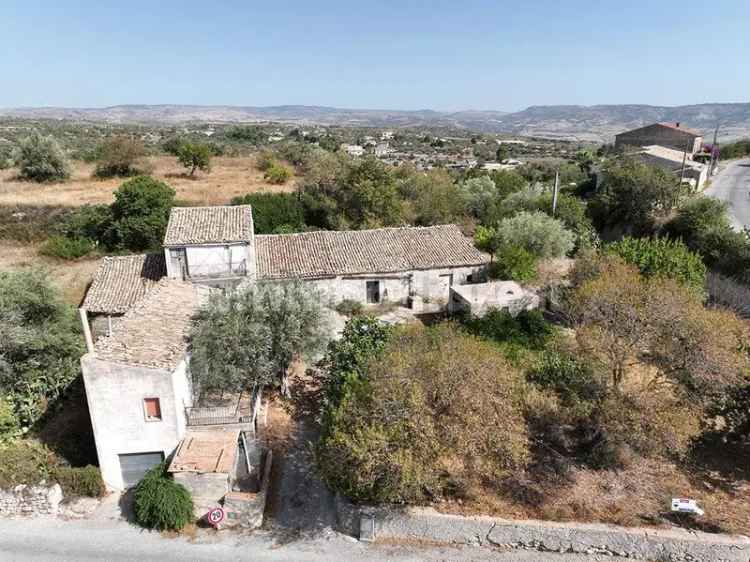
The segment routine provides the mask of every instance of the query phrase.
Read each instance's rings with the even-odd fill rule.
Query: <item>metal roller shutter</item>
[[[123,479],[126,488],[134,486],[140,481],[147,471],[164,460],[163,452],[145,452],[147,453],[124,454],[118,455]]]

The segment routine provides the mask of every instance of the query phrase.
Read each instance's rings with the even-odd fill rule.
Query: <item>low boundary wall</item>
[[[750,537],[696,532],[680,529],[630,528],[599,524],[587,524],[552,522],[531,520],[510,520],[481,516],[468,517],[440,513],[430,508],[357,507],[342,497],[336,497],[338,530],[357,536],[361,541],[373,541],[382,539],[419,540],[461,544],[494,546],[499,548],[609,555],[637,559],[700,562],[748,562],[750,558]]]
[[[63,495],[60,485],[56,483],[50,486],[42,484],[35,486],[19,485],[9,490],[0,490],[0,517],[26,516],[30,517],[47,516],[58,516]]]

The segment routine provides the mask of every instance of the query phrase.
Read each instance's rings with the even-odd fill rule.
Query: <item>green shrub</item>
[[[86,238],[69,238],[65,236],[56,235],[48,239],[39,251],[44,255],[55,257],[68,260],[77,259],[90,253],[95,247],[94,243],[90,240]]]
[[[146,150],[143,142],[139,139],[121,135],[108,138],[98,149],[98,162],[94,174],[98,178],[129,177],[144,173],[140,163],[146,155]]]
[[[24,439],[16,439],[0,444],[0,488],[7,489],[20,484],[34,485],[44,480],[49,480],[51,474],[58,463],[58,459],[47,447],[37,441]]]
[[[537,275],[537,258],[525,248],[513,245],[504,245],[495,253],[495,261],[491,264],[490,271],[490,277],[497,279],[510,279],[522,283],[531,281],[535,279]]]
[[[16,435],[19,429],[19,424],[11,403],[1,396],[0,397],[0,440]]]
[[[60,466],[56,467],[51,471],[50,478],[60,484],[65,497],[75,496],[98,497],[102,497],[105,492],[105,488],[99,468],[94,466],[89,465],[84,467],[78,467]]]
[[[646,276],[664,276],[672,279],[701,293],[705,291],[706,278],[707,270],[700,255],[689,250],[687,246],[680,240],[670,240],[666,238],[634,238],[626,237],[618,242],[611,244],[607,247],[609,251],[618,255],[627,262],[637,266],[642,274]]]
[[[364,308],[361,302],[355,300],[349,299],[345,299],[336,305],[336,311],[344,315],[351,316],[355,316],[361,314]]]
[[[254,193],[232,199],[231,205],[251,205],[253,209],[254,228],[256,234],[268,234],[279,233],[283,231],[298,232],[305,228],[304,217],[304,209],[296,194],[286,193]]]
[[[589,365],[578,360],[568,353],[564,353],[554,350],[548,350],[543,353],[538,364],[528,373],[527,380],[543,388],[554,390],[564,401],[569,403],[581,400],[591,401],[597,399],[603,390],[596,381]]]
[[[485,315],[479,318],[472,317],[464,319],[464,324],[468,331],[480,337],[494,341],[514,344],[533,349],[542,349],[553,334],[553,326],[545,320],[540,310],[521,311],[515,317],[507,311],[494,308],[490,308]]]
[[[280,163],[275,163],[266,170],[263,178],[270,183],[280,185],[286,183],[292,174],[288,166],[286,166]]]
[[[55,139],[50,136],[44,136],[35,131],[31,136],[21,140],[14,154],[14,159],[19,168],[19,174],[21,178],[39,182],[61,181],[69,178],[71,173],[70,163]]]
[[[172,480],[166,472],[166,464],[162,463],[148,471],[135,488],[134,499],[134,505],[135,517],[138,524],[146,528],[161,530],[180,530],[193,519],[193,502],[190,494],[186,488]]]
[[[255,167],[260,171],[265,172],[270,169],[273,165],[277,164],[277,160],[273,153],[269,150],[264,150],[259,152],[256,156],[255,161]]]
[[[161,247],[171,208],[174,203],[175,191],[167,184],[147,176],[138,176],[123,183],[115,193],[115,200],[111,207],[112,221],[106,233],[106,247],[113,249],[125,249],[133,251],[142,251]]]

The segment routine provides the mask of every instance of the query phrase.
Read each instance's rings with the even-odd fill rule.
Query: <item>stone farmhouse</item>
[[[197,485],[210,481],[214,501],[203,488],[193,493],[208,505],[235,491],[241,473],[261,491],[265,485],[261,475],[268,473],[252,439],[258,396],[236,396],[214,404],[198,404],[190,378],[188,336],[194,316],[211,291],[243,283],[301,281],[317,287],[331,305],[348,298],[372,306],[385,302],[397,303],[417,313],[444,310],[451,301],[451,288],[482,281],[490,256],[482,252],[455,225],[273,235],[254,235],[252,209],[248,206],[173,208],[166,231],[163,253],[104,258],[80,308],[88,352],[80,359],[102,476],[109,490],[122,490],[136,484],[146,471],[179,450],[169,469]],[[197,456],[195,449],[201,441],[225,445],[210,447]],[[230,433],[210,437],[202,432],[218,430]],[[254,457],[258,466],[248,466]]]
[[[687,150],[689,155],[695,154],[701,150],[703,143],[703,138],[702,134],[694,130],[681,126],[680,122],[674,123],[656,123],[636,129],[620,133],[615,136],[615,147],[619,148],[627,146],[638,147],[657,145],[681,151]]]
[[[680,177],[682,182],[688,184],[695,190],[700,190],[704,187],[709,175],[709,168],[706,164],[696,161],[693,157],[703,149],[703,137],[701,133],[681,126],[681,123],[657,123],[615,135],[615,148],[639,148],[632,155],[647,164],[659,167]]]

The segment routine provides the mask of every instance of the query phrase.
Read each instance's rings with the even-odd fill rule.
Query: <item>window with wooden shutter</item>
[[[154,421],[162,419],[159,398],[145,398],[144,401],[145,416],[148,421]]]

